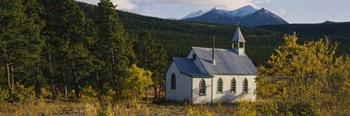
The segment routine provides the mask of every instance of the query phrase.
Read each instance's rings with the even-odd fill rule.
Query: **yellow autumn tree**
[[[126,70],[126,75],[122,78],[120,78],[120,83],[121,89],[117,91],[121,92],[120,93],[120,95],[124,100],[133,101],[140,99],[142,95],[144,95],[146,91],[147,87],[148,87],[153,84],[151,77],[152,73],[150,71],[137,67],[134,63],[130,68]]]
[[[257,90],[260,97],[265,98],[287,100],[295,100],[318,101],[326,99],[338,99],[339,95],[344,96],[341,98],[348,98],[349,92],[349,86],[350,60],[349,56],[336,57],[336,49],[339,44],[332,44],[327,38],[316,41],[309,41],[302,44],[298,44],[295,32],[293,35],[285,35],[284,37],[285,43],[276,49],[276,53],[272,55],[265,66],[259,66],[259,74],[257,80],[258,84],[258,88]]]

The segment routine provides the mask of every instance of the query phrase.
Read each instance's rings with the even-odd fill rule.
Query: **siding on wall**
[[[212,98],[213,102],[214,103],[232,103],[239,100],[246,100],[255,101],[256,99],[256,94],[254,93],[256,88],[255,77],[257,76],[253,75],[251,76],[245,75],[247,76],[241,75],[214,75],[213,79],[209,78],[205,78],[206,84],[206,96],[199,96],[199,84],[202,79],[203,78],[193,78],[193,84],[192,82],[193,88],[193,104],[210,103]],[[217,93],[217,82],[220,77],[223,81],[223,93]],[[234,77],[236,81],[236,93],[232,93],[230,92],[231,86],[231,81]],[[243,80],[246,78],[248,81],[248,93],[243,93]],[[211,91],[213,92],[212,97],[211,95]],[[213,87],[213,90],[211,90],[211,87]],[[213,86],[210,85],[213,84]]]
[[[211,103],[211,90],[212,92],[211,87],[212,89],[211,82],[212,84],[211,80],[213,79],[210,78],[193,78],[193,84],[192,82],[193,88],[192,87],[193,94],[192,92],[193,99],[192,103],[194,104],[207,103]],[[206,95],[204,96],[199,96],[199,91],[200,81],[203,79],[204,79],[206,84]]]
[[[174,62],[170,65],[170,66],[166,74],[166,100],[182,101],[187,100],[191,100],[191,82],[192,78],[179,72],[179,71]],[[172,74],[175,74],[176,78],[176,89],[171,89],[171,78]]]
[[[239,75],[214,75],[213,80],[213,102],[216,103],[223,103],[221,102],[231,103],[238,100],[246,100],[255,101],[256,99],[256,94],[254,93],[256,88],[255,77],[257,76]],[[218,84],[217,82],[220,77],[223,81],[223,93],[218,93],[217,90]],[[231,86],[231,81],[234,77],[236,81],[236,93],[232,93],[230,92]],[[243,93],[243,80],[246,78],[248,81],[248,93]]]

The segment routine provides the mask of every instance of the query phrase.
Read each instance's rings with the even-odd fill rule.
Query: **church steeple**
[[[232,49],[235,49],[239,55],[245,55],[245,42],[246,42],[242,33],[239,27],[238,26],[232,40]]]

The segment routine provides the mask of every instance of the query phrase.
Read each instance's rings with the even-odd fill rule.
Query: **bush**
[[[0,87],[0,102],[3,102],[10,97],[9,92],[9,91],[10,90],[6,89]]]
[[[91,86],[90,85],[85,87],[81,90],[81,97],[84,101],[91,102],[97,102],[98,100],[98,94],[97,90],[96,90]]]
[[[245,101],[241,101],[234,103],[237,105],[234,112],[233,112],[234,114],[232,115],[242,115],[255,116],[256,114],[255,104],[253,102]]]
[[[318,115],[318,111],[316,107],[315,108],[312,104],[305,102],[296,102],[292,107],[290,110],[294,115],[298,115],[299,116],[303,115],[312,116]]]
[[[266,101],[262,102],[256,102],[256,107],[257,113],[264,115],[274,115],[278,114],[278,108],[276,103],[272,101]]]
[[[112,113],[110,106],[107,105],[103,105],[105,106],[101,106],[103,107],[99,110],[98,115],[99,116],[111,116],[112,115],[111,111]]]
[[[26,86],[19,84],[18,81],[15,85],[15,93],[10,97],[9,101],[12,102],[21,102],[19,103],[28,102],[34,102],[35,98],[35,93],[34,88],[33,86],[25,87]]]
[[[40,90],[40,96],[39,94],[40,99],[47,98],[52,98],[52,93],[53,92],[49,91],[49,89],[45,87],[41,87]]]

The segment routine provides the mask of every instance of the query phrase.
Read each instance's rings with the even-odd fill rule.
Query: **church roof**
[[[246,42],[241,31],[239,27],[238,27],[233,37],[232,41],[239,42]]]
[[[173,58],[173,60],[175,64],[178,68],[180,72],[186,75],[193,77],[212,77],[212,76],[201,72],[192,59],[184,58]]]
[[[200,61],[204,68],[207,72],[209,74],[214,74],[221,75],[219,74],[226,75],[254,75],[258,72],[255,66],[247,55],[238,55],[236,51],[233,49],[219,49],[215,48],[215,64],[212,63],[212,48],[192,47],[192,48]],[[195,65],[194,63],[192,64],[187,64],[190,65]]]

